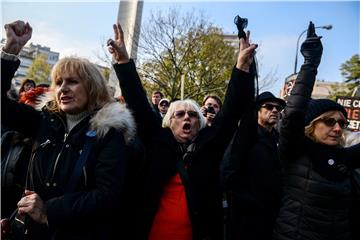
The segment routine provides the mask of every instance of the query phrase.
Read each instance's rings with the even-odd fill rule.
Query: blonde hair
[[[91,112],[95,110],[104,106],[105,104],[113,101],[108,91],[106,82],[96,65],[92,63],[86,59],[78,57],[65,57],[58,61],[53,68],[51,74],[51,89],[56,89],[56,80],[60,78],[64,72],[65,73],[75,74],[84,85],[85,88],[88,95],[87,111]],[[53,103],[48,107],[52,111],[60,111],[57,101],[53,101]],[[54,100],[56,100],[56,97],[54,93]]]
[[[188,106],[192,107],[198,114],[199,123],[200,127],[199,130],[200,130],[206,126],[206,122],[205,119],[202,114],[199,106],[194,100],[188,99],[184,99],[186,100],[179,100],[171,103],[168,110],[163,119],[162,126],[164,128],[169,128],[170,126],[170,122],[171,118],[173,115],[177,106],[183,106],[187,107]]]
[[[314,135],[315,127],[316,122],[321,119],[329,117],[331,117],[334,113],[339,112],[345,119],[345,117],[341,111],[333,110],[335,111],[328,111],[322,114],[311,121],[305,128],[305,136],[306,136],[315,142],[319,142]],[[345,137],[343,132],[340,142],[340,146],[344,147],[345,145]]]

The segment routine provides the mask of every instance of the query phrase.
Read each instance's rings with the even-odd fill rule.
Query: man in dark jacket
[[[229,222],[227,230],[227,235],[229,239],[271,239],[273,225],[279,208],[281,196],[280,165],[277,152],[278,134],[274,127],[278,122],[280,118],[280,111],[285,107],[285,102],[281,99],[277,98],[269,92],[264,92],[257,97],[256,102],[253,101],[248,110],[243,116],[232,143],[225,154],[221,173],[224,186],[228,194],[229,208]]]

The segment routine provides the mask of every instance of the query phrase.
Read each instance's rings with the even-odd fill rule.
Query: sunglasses
[[[167,107],[170,105],[168,104],[160,104],[160,106]]]
[[[197,112],[195,111],[187,111],[181,110],[179,111],[175,111],[173,115],[176,119],[182,118],[185,116],[186,112],[190,118],[198,118],[199,116]]]
[[[337,122],[341,128],[344,129],[348,126],[348,122],[347,121],[342,119],[338,120],[337,120],[333,118],[323,118],[318,120],[322,122],[327,126],[330,127],[334,127]]]
[[[275,108],[277,111],[281,111],[283,108],[282,106],[274,104],[268,103],[264,104],[260,107],[263,108],[264,108],[270,111],[271,111]]]

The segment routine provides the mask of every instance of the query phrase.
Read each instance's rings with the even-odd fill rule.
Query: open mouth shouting
[[[185,134],[190,134],[191,132],[191,124],[189,122],[185,122],[183,125],[182,129]]]

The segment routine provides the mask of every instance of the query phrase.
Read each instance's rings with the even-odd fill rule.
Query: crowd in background
[[[286,102],[269,92],[256,95],[254,59],[258,45],[250,42],[250,31],[239,37],[239,50],[224,99],[212,93],[205,96],[201,105],[190,99],[180,100],[166,98],[160,89],[148,95],[143,87],[134,62],[128,57],[121,24],[113,24],[114,38],[108,40],[108,49],[113,58],[113,65],[122,93],[121,100],[114,98],[114,89],[107,84],[97,67],[86,59],[77,57],[64,57],[52,68],[50,85],[37,85],[33,79],[24,79],[17,94],[11,86],[11,81],[20,63],[17,55],[33,35],[30,23],[16,21],[5,25],[6,43],[1,52],[2,196],[1,231],[2,239],[88,239],[211,240],[291,240],[295,239],[328,240],[354,240],[360,238],[360,134],[347,131],[347,114],[343,106],[329,99],[310,99],[323,51],[321,37],[316,35],[314,24],[310,21],[306,40],[300,45],[304,61],[291,93]]]

